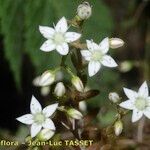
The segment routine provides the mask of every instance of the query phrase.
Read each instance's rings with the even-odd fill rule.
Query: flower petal
[[[149,94],[147,82],[146,81],[140,86],[142,87],[140,87],[138,92],[140,96],[144,97],[148,97]]]
[[[150,107],[147,107],[144,111],[144,115],[148,118],[150,119]]]
[[[86,40],[87,46],[90,51],[98,50],[99,48],[99,47],[96,43],[91,40]]]
[[[99,45],[101,51],[105,54],[108,52],[109,48],[109,38],[107,37],[108,38],[104,38]]]
[[[55,30],[52,28],[45,26],[39,26],[39,29],[41,33],[44,37],[48,39],[53,37]]]
[[[68,32],[65,34],[66,42],[68,42],[68,43],[78,40],[81,36],[81,34],[74,32]]]
[[[44,122],[42,126],[43,126],[43,128],[54,130],[56,130],[56,128],[52,120],[48,118],[47,118],[45,122]]]
[[[36,136],[40,131],[42,127],[43,126],[36,123],[34,123],[33,125],[32,123],[31,130],[31,136],[32,138]]]
[[[31,113],[34,114],[42,111],[42,109],[41,105],[38,101],[33,95],[32,97],[30,107]]]
[[[33,124],[34,120],[33,122],[33,116],[31,114],[27,114],[25,115],[24,115],[20,117],[16,118],[16,120],[20,121],[20,122],[28,125]]]
[[[88,66],[88,70],[89,74],[90,77],[94,75],[100,70],[101,66],[101,64],[97,61],[90,61]]]
[[[136,109],[133,110],[132,118],[132,122],[136,122],[137,121],[143,116],[143,112],[141,111],[139,111]]]
[[[150,95],[147,99],[147,106],[150,107]]]
[[[58,32],[62,32],[63,33],[67,31],[68,29],[67,21],[65,17],[62,17],[58,22],[56,25],[55,30]]]
[[[60,45],[57,45],[56,50],[62,55],[67,55],[69,51],[69,47],[67,43],[64,43]]]
[[[135,100],[136,99],[138,95],[137,92],[134,91],[126,88],[123,88],[124,92],[129,99],[131,100]]]
[[[119,104],[119,106],[125,108],[126,109],[133,110],[134,108],[134,101],[130,100],[126,100],[128,101],[125,101]]]
[[[92,53],[91,55],[91,52],[88,50],[82,50],[81,53],[85,60],[90,61]]]
[[[58,103],[54,104],[48,106],[43,109],[43,113],[44,113],[46,117],[50,117],[56,110],[58,106]]]
[[[55,49],[56,47],[53,41],[49,39],[50,40],[45,41],[41,47],[40,46],[40,50],[47,52],[49,52]]]
[[[110,67],[114,67],[118,66],[114,59],[110,56],[109,55],[105,55],[104,57],[103,55],[103,58],[101,62],[104,66]]]

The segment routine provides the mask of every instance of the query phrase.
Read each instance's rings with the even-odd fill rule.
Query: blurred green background
[[[0,0],[0,74],[1,86],[0,123],[1,128],[15,133],[19,123],[14,120],[17,116],[29,111],[29,104],[31,95],[33,94],[42,99],[38,89],[34,88],[32,85],[32,80],[37,76],[47,69],[54,68],[60,64],[61,58],[56,52],[46,53],[42,52],[39,48],[45,39],[41,35],[38,29],[39,25],[53,26],[53,23],[56,23],[63,15],[68,19],[75,17],[77,6],[83,1],[79,0],[4,0]],[[118,63],[119,67],[115,69],[103,68],[96,76],[89,78],[88,85],[93,88],[99,89],[102,93],[93,99],[88,100],[88,105],[89,109],[101,107],[101,114],[104,114],[104,117],[98,117],[98,120],[104,125],[109,123],[114,117],[114,111],[108,100],[108,96],[109,92],[114,91],[118,92],[125,101],[125,97],[122,91],[123,86],[135,89],[145,80],[150,81],[150,17],[148,11],[150,8],[149,0],[88,0],[93,8],[93,13],[91,18],[87,20],[83,27],[83,40],[88,39],[92,39],[97,42],[99,42],[105,37],[119,37],[125,41],[125,46],[115,50],[110,50],[110,53]],[[3,134],[1,130],[0,134]]]

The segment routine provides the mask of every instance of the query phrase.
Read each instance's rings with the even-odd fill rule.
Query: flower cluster
[[[107,67],[115,67],[118,65],[110,55],[107,55],[107,51],[108,52],[110,47],[113,48],[117,48],[123,46],[124,42],[121,39],[117,38],[105,38],[103,41],[98,44],[97,44],[91,40],[86,40],[87,48],[88,49],[82,50],[81,49],[81,53],[84,59],[89,62],[88,68],[89,76],[93,76],[94,75],[100,70],[101,66],[102,65],[103,65]],[[68,28],[67,21],[64,16],[58,22],[54,28],[44,26],[40,26],[39,29],[41,33],[47,40],[40,48],[42,51],[49,52],[56,49],[56,51],[62,55],[67,55],[69,52],[69,48],[68,44],[77,40],[81,37],[81,34],[74,32],[67,32]]]
[[[17,118],[17,120],[23,123],[31,126],[31,137],[33,138],[37,136],[41,139],[48,140],[54,135],[56,128],[52,120],[50,119],[56,110],[58,110],[66,114],[67,117],[71,120],[79,120],[83,118],[83,115],[78,110],[78,108],[74,108],[71,104],[68,106],[59,106],[58,108],[58,103],[53,104],[46,106],[43,110],[40,104],[33,95],[32,97],[30,106],[31,114],[27,114]],[[77,94],[81,94],[85,93],[85,83],[83,83],[81,77],[75,75],[67,65],[61,65],[53,70],[47,70],[41,75],[35,78],[33,82],[34,85],[41,87],[44,94],[45,95],[49,94],[50,90],[49,86],[53,84],[55,86],[53,90],[54,95],[59,99],[65,99],[68,95],[73,99]],[[69,32],[69,27],[68,23],[65,17],[62,17],[54,27],[43,26],[39,26],[39,30],[46,40],[40,48],[43,52],[50,52],[56,50],[63,58],[70,54],[71,56],[71,47],[78,49],[74,44],[78,44],[82,45],[84,43],[80,43],[81,33],[73,32]],[[116,62],[108,53],[110,48],[118,48],[124,45],[123,39],[115,38],[111,38],[105,37],[99,44],[95,43],[92,39],[85,42],[86,47],[80,47],[80,51],[82,61],[84,60],[88,65],[88,73],[90,77],[96,75],[100,69],[104,66],[111,68],[117,67],[118,66]],[[148,94],[148,87],[145,81],[140,88],[138,92],[137,92],[124,88],[124,91],[128,98],[128,100],[119,104],[121,98],[117,93],[113,92],[109,94],[109,98],[111,102],[122,107],[126,109],[133,110],[132,123],[138,120],[144,115],[150,119],[150,98]],[[79,6],[77,10],[77,15],[81,21],[88,19],[91,15],[91,9],[90,4],[86,2]],[[71,76],[70,82],[71,84],[71,88],[63,82],[62,83],[63,79],[58,80],[57,73],[63,69]],[[123,124],[120,118],[114,123],[114,131],[117,136],[121,134],[123,128]],[[68,127],[65,123],[61,123],[64,125]],[[70,93],[73,91],[72,96]]]

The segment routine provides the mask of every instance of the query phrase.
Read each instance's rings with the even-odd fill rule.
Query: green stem
[[[73,77],[76,76],[74,74],[68,66],[65,66],[65,70]]]
[[[61,61],[60,66],[65,66],[65,63],[68,55],[64,56],[63,56]]]

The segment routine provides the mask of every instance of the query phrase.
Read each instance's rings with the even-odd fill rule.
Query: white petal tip
[[[58,107],[59,103],[55,103],[54,105],[53,103],[53,106]]]
[[[134,123],[140,120],[139,118],[138,120],[133,118],[132,118],[131,122]]]
[[[133,120],[132,119],[132,123],[135,123],[137,121]]]
[[[18,121],[19,121],[19,117],[15,119],[17,120]]]
[[[40,48],[41,51],[48,52],[44,50],[42,46]]]
[[[42,32],[43,26],[39,25],[39,30],[42,35]]]
[[[145,84],[147,87],[147,81],[144,81],[143,84]]]
[[[65,19],[66,21],[66,18],[64,16],[60,19]]]
[[[118,66],[117,62],[114,66],[115,67],[117,67]]]
[[[93,74],[89,74],[89,77],[93,77],[95,75]]]
[[[124,91],[129,90],[127,88],[123,87],[123,91],[126,92]]]
[[[49,51],[44,49],[42,45],[40,48],[41,51],[46,52],[51,52]]]

